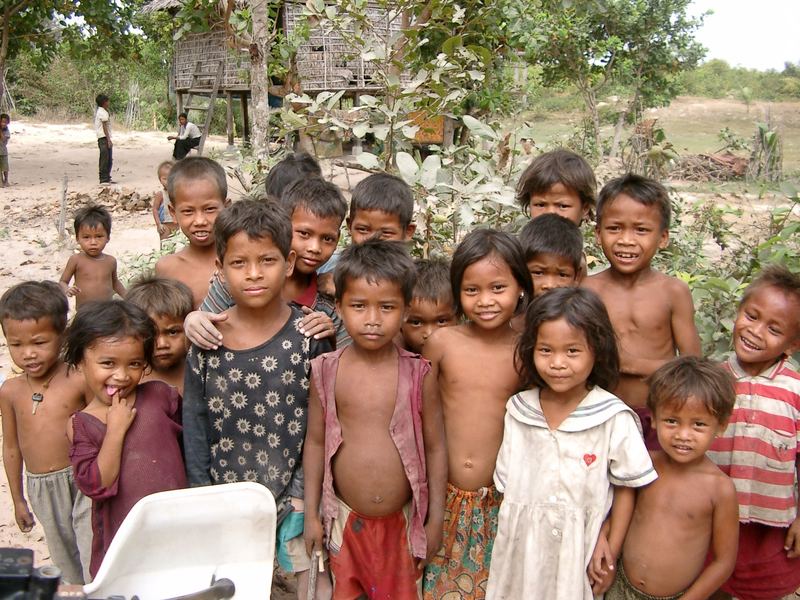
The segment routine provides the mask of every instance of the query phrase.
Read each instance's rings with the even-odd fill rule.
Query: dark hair
[[[126,301],[133,303],[150,315],[176,317],[183,319],[194,310],[194,302],[192,292],[187,285],[177,280],[146,274],[136,279],[128,289],[125,296]]]
[[[540,155],[534,159],[522,173],[517,184],[516,193],[516,199],[525,214],[530,214],[529,208],[532,195],[546,193],[553,185],[560,183],[576,192],[580,198],[583,207],[594,207],[597,183],[593,170],[586,160],[577,154],[565,149],[557,149]]]
[[[385,173],[374,173],[361,181],[353,188],[350,206],[349,219],[354,220],[357,210],[377,210],[387,213],[397,215],[401,229],[406,229],[411,222],[413,215],[414,202],[412,189],[401,178]]]
[[[64,356],[66,363],[73,367],[77,366],[83,359],[86,348],[90,347],[100,338],[114,338],[133,337],[142,341],[146,362],[151,365],[156,335],[156,329],[153,322],[143,309],[129,302],[121,300],[110,300],[108,301],[93,301],[81,305],[67,330]]]
[[[522,248],[517,238],[507,233],[487,228],[478,228],[469,233],[458,246],[453,256],[450,271],[450,277],[454,308],[457,316],[463,316],[463,308],[461,303],[460,294],[464,273],[469,266],[492,255],[499,257],[508,265],[514,278],[523,290],[526,297],[530,298],[533,294],[531,277],[528,271]]]
[[[176,199],[175,188],[182,179],[208,179],[215,184],[219,192],[219,198],[222,203],[226,200],[228,192],[227,181],[225,172],[221,165],[210,158],[199,156],[190,156],[176,162],[169,174],[167,182],[167,190],[172,206],[176,207],[175,201]]]
[[[517,342],[515,361],[516,367],[524,386],[546,388],[546,383],[536,370],[534,359],[539,329],[543,323],[563,318],[570,326],[582,331],[594,356],[595,362],[586,383],[588,389],[595,385],[607,390],[615,387],[619,374],[619,358],[616,337],[604,304],[597,294],[583,287],[556,288],[536,298],[527,308],[524,331]]]
[[[557,255],[568,259],[574,268],[577,275],[580,270],[583,257],[583,238],[579,227],[572,221],[556,214],[545,214],[532,220],[528,221],[519,234],[519,238],[526,261],[530,261],[538,254],[545,253]]]
[[[416,273],[416,281],[412,293],[412,299],[435,302],[453,303],[452,290],[450,284],[450,263],[443,259],[419,259],[415,261]]]
[[[265,182],[265,189],[266,195],[275,199],[280,199],[285,189],[293,182],[313,176],[321,177],[322,173],[320,165],[315,158],[305,152],[289,154],[271,168],[267,175]]]
[[[318,177],[312,176],[292,182],[284,191],[279,201],[291,216],[297,207],[301,207],[317,217],[322,218],[336,217],[341,224],[347,214],[347,204],[337,186]]]
[[[109,100],[109,97],[105,94],[101,94],[103,93],[97,95],[95,100],[98,107],[102,107],[103,104]]]
[[[10,123],[11,120],[9,114],[5,113],[0,113],[0,120],[5,119],[6,119],[6,121]]]
[[[649,388],[647,400],[647,406],[655,415],[660,407],[673,406],[678,409],[684,406],[689,398],[693,397],[703,403],[708,411],[717,418],[720,423],[724,423],[731,415],[736,397],[734,377],[716,362],[705,358],[690,356],[681,356],[659,367],[648,379]]]
[[[21,320],[36,320],[49,317],[52,322],[54,330],[59,334],[63,333],[66,327],[68,311],[69,310],[67,297],[62,289],[57,283],[50,281],[26,281],[9,288],[0,299],[0,323],[4,330],[6,319]]]
[[[740,306],[750,298],[754,292],[763,287],[771,287],[775,288],[789,296],[793,296],[796,302],[800,305],[800,275],[794,273],[785,266],[777,264],[772,264],[765,267],[745,290],[739,305]]]
[[[188,114],[185,112],[183,112],[178,115],[179,120],[182,117],[188,121]]]
[[[80,228],[83,226],[93,229],[99,226],[103,227],[110,238],[112,219],[110,213],[102,206],[90,204],[81,208],[75,213],[74,222],[74,231],[77,238]]]
[[[176,163],[172,160],[166,160],[161,162],[158,166],[157,171],[157,175],[160,175],[161,171],[166,167],[172,168],[175,164]]]
[[[349,279],[365,279],[370,283],[386,281],[400,285],[405,303],[410,303],[415,279],[415,267],[406,246],[403,242],[372,239],[361,244],[349,246],[342,252],[334,272],[335,296],[337,301],[341,301]]]
[[[221,211],[214,224],[214,230],[216,250],[219,260],[223,262],[229,239],[240,232],[244,232],[251,239],[258,239],[269,238],[286,259],[291,251],[292,232],[291,221],[284,208],[273,202],[261,202],[254,200],[241,200],[232,204]]]
[[[654,206],[659,209],[661,220],[661,231],[669,230],[671,217],[671,204],[668,191],[662,184],[653,179],[635,174],[630,173],[610,180],[603,186],[598,197],[596,213],[596,222],[599,227],[605,207],[620,195],[624,194],[641,204],[647,206]]]

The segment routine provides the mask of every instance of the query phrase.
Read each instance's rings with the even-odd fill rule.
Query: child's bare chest
[[[113,269],[113,262],[107,257],[95,259],[87,257],[82,257],[77,263],[75,273],[76,284],[81,285],[105,285],[111,288],[111,281]]]

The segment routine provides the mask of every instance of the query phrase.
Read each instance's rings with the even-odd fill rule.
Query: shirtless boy
[[[116,292],[121,297],[125,297],[125,288],[118,278],[116,258],[102,252],[110,239],[111,227],[111,216],[107,210],[101,206],[89,205],[79,210],[74,217],[74,230],[81,251],[70,257],[59,282],[67,296],[76,296],[76,308],[86,302],[96,300],[110,300]],[[70,287],[70,281],[74,279],[74,284]]]
[[[402,244],[374,240],[345,249],[335,271],[336,303],[353,344],[313,360],[307,435],[304,448],[305,492],[306,505],[304,534],[309,555],[322,552],[324,529],[334,582],[334,598],[390,598],[400,600],[421,598],[421,568],[441,544],[446,474],[446,459],[441,410],[429,364],[418,356],[402,350],[392,342],[400,330],[413,287],[415,267]]]
[[[31,508],[44,529],[46,541],[53,561],[62,572],[64,580],[74,584],[88,583],[88,570],[91,551],[91,501],[80,492],[74,482],[69,457],[69,443],[66,433],[67,422],[71,415],[85,407],[83,377],[70,372],[60,357],[63,334],[66,326],[68,307],[67,298],[55,282],[31,282],[20,283],[9,289],[0,299],[0,320],[13,362],[24,371],[24,375],[7,380],[0,389],[0,408],[2,412],[3,460],[18,526],[22,532],[29,532],[35,523],[23,491],[23,461],[27,475],[27,490]]]
[[[624,600],[655,597],[667,599],[680,597],[684,600],[703,600],[710,597],[732,573],[735,564],[738,535],[738,505],[734,483],[705,455],[715,437],[724,430],[732,411],[735,398],[733,378],[723,368],[707,359],[681,357],[664,365],[652,375],[647,403],[653,414],[659,441],[663,450],[650,453],[659,477],[653,484],[638,489],[634,513],[625,540],[614,583],[605,596],[606,600]]]
[[[531,281],[519,241],[508,234],[487,229],[478,229],[467,235],[454,254],[451,269],[451,283],[457,315],[466,317],[470,322],[436,330],[426,342],[423,351],[432,364],[432,374],[438,381],[447,438],[448,478],[443,549],[436,555],[427,568],[424,585],[426,598],[440,600],[453,598],[484,599],[501,495],[492,484],[497,455],[502,440],[506,400],[520,389],[520,380],[513,361],[517,336],[510,323],[521,303],[531,295]]]
[[[457,323],[449,277],[450,266],[447,261],[439,259],[420,259],[415,261],[416,271],[415,281],[411,299],[402,328],[403,346],[412,352],[422,353],[425,342],[438,328],[451,326]]]
[[[169,211],[188,240],[188,245],[178,252],[160,258],[156,265],[155,270],[157,276],[181,281],[189,287],[193,294],[194,308],[199,307],[207,293],[210,280],[215,270],[216,257],[214,231],[214,223],[220,211],[228,204],[226,175],[222,167],[215,161],[205,157],[188,157],[175,164],[168,177],[167,186],[168,195],[171,201]]]
[[[193,309],[193,300],[191,290],[184,284],[176,280],[146,276],[136,280],[128,291],[127,301],[144,310],[156,325],[156,335],[151,370],[144,375],[142,382],[153,380],[163,381],[176,388],[183,395],[184,370],[188,346],[188,342],[184,333],[184,319]]]
[[[609,268],[584,280],[583,285],[599,294],[605,304],[619,341],[620,357],[620,379],[614,393],[635,410],[641,419],[647,449],[658,449],[658,441],[651,423],[651,412],[646,408],[647,388],[646,378],[676,355],[700,355],[700,340],[694,322],[694,309],[690,290],[684,282],[654,270],[650,264],[657,251],[668,245],[671,207],[667,190],[659,182],[637,175],[629,174],[609,181],[603,188],[598,198],[596,236],[609,263]]]

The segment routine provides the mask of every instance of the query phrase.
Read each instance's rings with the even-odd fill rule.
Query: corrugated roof
[[[182,0],[151,0],[140,9],[138,13],[145,14],[151,14],[160,11],[180,8],[183,4]]]

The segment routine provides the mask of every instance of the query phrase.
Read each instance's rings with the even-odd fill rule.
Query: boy
[[[168,177],[174,163],[171,161],[163,161],[158,167],[157,172],[158,178],[162,188],[154,194],[152,205],[152,214],[159,234],[160,242],[171,236],[177,230],[178,226],[168,209],[170,202],[167,186]]]
[[[734,352],[725,364],[735,378],[736,400],[729,424],[723,435],[713,443],[710,458],[732,479],[738,493],[739,511],[739,548],[733,575],[721,589],[729,594],[745,598],[778,598],[793,593],[800,585],[800,523],[797,492],[800,427],[800,374],[788,364],[788,356],[800,349],[800,277],[783,266],[774,265],[765,269],[744,292],[734,324],[733,335]]]
[[[99,181],[101,185],[114,183],[111,179],[111,173],[113,161],[112,149],[113,145],[111,137],[111,126],[109,110],[110,101],[108,96],[104,94],[99,94],[96,98],[96,102],[97,108],[94,117],[94,127],[97,139],[99,151]]]
[[[310,562],[302,541],[302,472],[299,468],[305,428],[309,381],[309,360],[331,348],[327,341],[304,337],[297,325],[304,315],[299,308],[288,305],[281,295],[283,287],[294,266],[295,254],[291,249],[291,223],[284,209],[275,204],[247,200],[234,203],[221,213],[214,226],[218,270],[235,303],[226,313],[227,319],[218,323],[226,344],[218,349],[205,351],[193,345],[189,350],[185,375],[183,417],[187,475],[191,486],[242,481],[256,481],[267,487],[276,499],[280,521],[278,556],[281,567],[298,574],[298,597],[305,599]]]
[[[420,354],[427,339],[436,329],[457,324],[449,275],[450,265],[445,260],[435,259],[421,259],[415,261],[416,275],[411,298],[401,330],[404,345],[407,350]]]
[[[428,362],[395,346],[393,340],[402,326],[405,309],[410,301],[414,275],[414,264],[401,244],[373,240],[345,249],[336,270],[337,307],[353,340],[351,345],[313,360],[308,426],[303,463],[306,476],[306,505],[304,534],[309,555],[320,555],[326,537],[336,598],[371,598],[420,599],[422,567],[441,545],[447,465],[441,409]]]
[[[288,186],[296,181],[314,177],[322,178],[321,167],[314,157],[304,152],[290,153],[270,169],[265,180],[265,193],[267,197],[277,200],[281,199],[283,192]]]
[[[533,220],[544,214],[553,213],[568,219],[579,226],[583,219],[589,216],[595,203],[596,180],[590,165],[579,155],[564,149],[558,149],[541,155],[534,159],[521,175],[517,185],[516,199],[524,213],[529,214]]]
[[[176,253],[161,257],[156,264],[155,271],[157,276],[181,281],[192,290],[195,308],[199,306],[207,294],[210,280],[215,270],[215,252],[214,223],[220,211],[228,204],[226,175],[222,167],[215,161],[205,157],[188,157],[175,164],[170,172],[167,182],[167,192],[171,202],[169,211],[188,240],[188,245]]]
[[[705,454],[718,434],[723,431],[732,410],[735,397],[732,377],[723,368],[709,360],[695,357],[680,357],[659,368],[651,377],[647,403],[654,416],[659,441],[663,450],[650,453],[659,478],[655,482],[637,490],[635,507],[611,589],[605,595],[606,600],[622,600],[645,597],[672,598],[709,598],[732,573],[736,557],[738,508],[734,484]]]
[[[74,231],[81,251],[69,258],[59,283],[67,296],[76,297],[76,308],[86,302],[97,300],[110,300],[115,293],[124,298],[126,291],[117,274],[117,263],[115,258],[102,252],[110,239],[111,227],[111,216],[107,210],[100,206],[89,205],[77,211],[74,220]],[[74,285],[70,286],[70,282],[74,277]]]
[[[551,289],[576,286],[579,282],[583,257],[583,240],[579,227],[571,221],[556,214],[547,213],[529,221],[523,228],[519,235],[519,239],[525,253],[525,259],[532,278],[534,297],[538,296]]]
[[[156,327],[156,336],[151,371],[143,377],[142,382],[153,380],[163,381],[176,388],[183,395],[184,369],[188,345],[183,327],[184,319],[193,310],[193,300],[191,292],[186,285],[176,280],[145,276],[136,280],[128,291],[127,300],[145,311],[153,321]]]
[[[651,262],[657,251],[668,246],[671,206],[667,190],[659,182],[637,175],[629,174],[609,181],[601,190],[597,206],[596,238],[609,262],[607,269],[584,280],[583,285],[597,293],[604,302],[619,340],[620,360],[620,379],[613,392],[636,411],[641,421],[647,449],[658,449],[658,440],[651,422],[651,412],[646,408],[647,386],[645,379],[663,364],[674,358],[677,351],[682,355],[700,355],[700,340],[694,322],[694,309],[691,294],[686,283],[652,269]]]
[[[9,166],[7,145],[11,136],[9,127],[10,121],[10,116],[5,113],[0,114],[0,171],[2,174],[2,187],[7,187],[9,184]]]
[[[0,408],[2,412],[3,460],[18,526],[22,532],[29,532],[35,523],[24,495],[22,477],[24,462],[28,496],[33,511],[43,528],[52,560],[69,583],[82,584],[89,581],[89,561],[91,553],[91,501],[80,492],[74,482],[69,457],[69,442],[66,434],[67,422],[71,415],[85,407],[83,377],[70,372],[60,356],[63,333],[66,327],[68,308],[67,298],[55,282],[31,282],[20,283],[6,291],[0,299],[0,320],[13,362],[24,371],[24,375],[8,379],[0,389]]]

